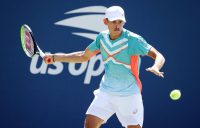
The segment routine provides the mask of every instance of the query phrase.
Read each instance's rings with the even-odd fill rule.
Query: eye
[[[113,24],[116,24],[116,21],[112,21]]]

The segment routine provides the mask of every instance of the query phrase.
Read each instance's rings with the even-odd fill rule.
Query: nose
[[[116,24],[115,28],[118,29],[120,29],[120,24]]]

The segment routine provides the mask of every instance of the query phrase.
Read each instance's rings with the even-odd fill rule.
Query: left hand
[[[147,67],[146,71],[149,71],[155,74],[156,75],[161,77],[164,78],[164,72],[160,72],[158,68],[153,66],[148,68]]]

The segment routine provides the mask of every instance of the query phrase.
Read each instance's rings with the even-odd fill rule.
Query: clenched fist
[[[46,54],[43,58],[44,62],[47,64],[53,64],[54,62],[54,55],[52,54]]]

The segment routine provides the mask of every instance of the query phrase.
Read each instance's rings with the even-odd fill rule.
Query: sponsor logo
[[[88,6],[90,7],[85,7],[66,12],[66,13],[63,14],[79,14],[79,16],[76,16],[64,19],[56,22],[55,25],[60,25],[64,27],[69,27],[78,28],[86,31],[88,32],[77,32],[72,32],[73,35],[84,37],[88,39],[94,40],[99,32],[105,30],[106,28],[102,21],[104,17],[104,13],[106,9],[106,7],[102,6]],[[82,62],[77,70],[76,65],[76,63],[69,63],[68,66],[68,70],[70,74],[74,76],[78,76],[84,73],[85,73],[85,78],[83,83],[86,84],[90,84],[91,80],[93,76],[99,76],[104,70],[103,62],[100,54],[90,59],[90,61],[83,63]],[[53,68],[43,62],[39,63],[39,56],[37,55],[33,57],[33,58],[30,65],[30,72],[33,74],[41,74],[58,75],[63,72],[64,68],[64,67],[63,63],[57,62],[53,64]],[[94,67],[99,60],[100,64],[98,64],[98,67]],[[89,32],[87,31],[91,31],[93,32]]]
[[[132,113],[133,115],[134,113],[134,115],[138,113],[138,109],[135,109]]]

